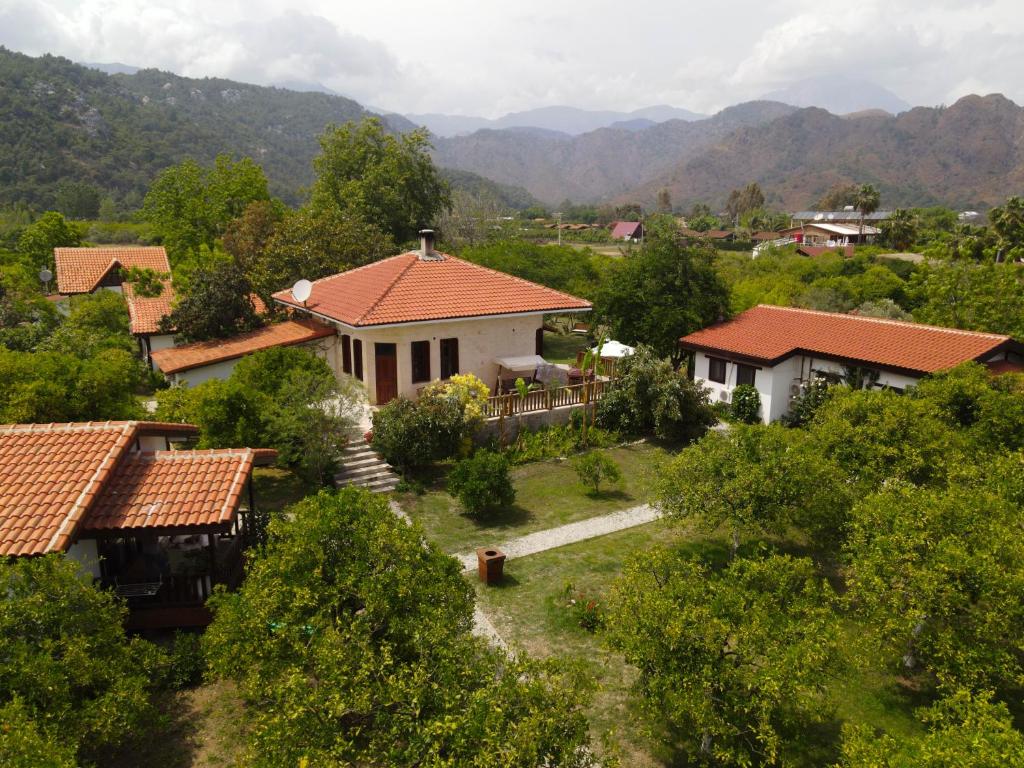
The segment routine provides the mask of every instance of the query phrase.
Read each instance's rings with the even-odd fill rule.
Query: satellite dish
[[[291,293],[295,300],[304,304],[310,297],[312,289],[312,283],[308,280],[304,279],[300,279],[292,286]]]
[[[44,268],[40,270],[39,275],[40,282],[47,283],[52,280],[53,276],[52,272],[48,269],[44,267]]]

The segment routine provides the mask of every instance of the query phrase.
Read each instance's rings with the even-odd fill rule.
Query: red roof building
[[[338,329],[337,349],[326,354],[339,376],[350,375],[365,383],[371,404],[383,404],[400,395],[414,399],[428,382],[470,372],[497,389],[502,368],[497,361],[515,359],[527,367],[519,375],[532,376],[543,362],[543,315],[587,312],[592,308],[590,302],[529,281],[434,251],[431,232],[424,233],[420,249],[312,282],[311,294],[304,300],[295,298],[290,290],[277,292],[273,298],[296,316],[309,315]]]
[[[208,370],[214,365],[231,363],[228,369],[243,356],[272,347],[302,345],[333,337],[336,333],[335,328],[311,318],[300,318],[270,325],[229,338],[189,343],[170,348],[152,351],[152,360],[156,368],[174,380],[195,384],[206,378],[226,378],[230,370],[218,372]]]
[[[305,302],[296,301],[288,290],[276,292],[272,297],[281,304],[353,328],[520,314],[553,313],[568,311],[587,311],[592,307],[589,302],[544,286],[444,254],[435,254],[436,258],[424,259],[419,252],[409,252],[315,281],[310,296]]]
[[[789,399],[800,386],[816,376],[839,377],[852,368],[865,370],[872,385],[902,390],[921,377],[969,361],[988,363],[999,360],[1019,361],[1024,347],[1008,336],[952,329],[879,318],[761,305],[745,311],[733,319],[687,335],[680,340],[680,345],[693,353],[693,374],[712,390],[715,397],[726,402],[736,384],[751,383],[761,392],[765,421],[774,420],[787,411]]]
[[[249,482],[253,465],[271,462],[276,454],[262,450],[168,450],[172,444],[194,438],[199,431],[192,425],[129,421],[55,424],[0,425],[0,556],[28,556],[65,552],[98,580],[130,599],[147,598],[133,608],[133,619],[151,627],[168,620],[173,625],[186,625],[197,618],[210,618],[201,606],[213,583],[225,580],[240,567],[240,544],[251,532],[245,518],[253,509]],[[192,571],[172,568],[180,539],[192,538],[191,549],[209,549],[209,570],[200,581]],[[164,599],[181,604],[184,595],[193,597],[192,612],[151,613]]]
[[[641,222],[633,222],[621,221],[615,223],[612,229],[611,236],[613,240],[639,241],[643,236],[643,227]]]
[[[100,287],[113,287],[122,285],[121,271],[136,267],[142,269],[150,269],[160,274],[169,275],[171,271],[166,251],[162,246],[142,247],[98,247],[55,248],[54,253],[58,294],[67,295],[90,293]]]

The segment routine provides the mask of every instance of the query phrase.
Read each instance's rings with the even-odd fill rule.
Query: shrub
[[[433,462],[454,456],[459,451],[464,429],[463,412],[458,402],[453,399],[442,397],[434,397],[419,401],[414,401],[399,396],[373,413],[372,447],[391,464],[404,472]]]
[[[600,493],[600,482],[618,483],[621,479],[621,472],[617,464],[605,453],[598,451],[592,451],[575,457],[572,461],[573,468],[582,483],[593,488],[594,495]]]
[[[515,492],[509,476],[510,463],[504,455],[485,450],[479,450],[471,457],[458,462],[448,477],[448,489],[451,494],[458,497],[464,509],[471,515],[480,515],[497,511],[512,504],[515,498]]]
[[[457,375],[445,382],[436,382],[425,387],[416,401],[399,397],[373,413],[372,446],[390,463],[404,471],[436,461],[468,454],[472,446],[472,437],[483,421],[483,408],[490,390],[474,375]]]
[[[544,426],[534,431],[524,429],[519,432],[514,442],[503,451],[506,456],[513,465],[548,459],[566,457],[582,449],[582,433],[579,424]],[[621,442],[621,437],[618,433],[598,428],[590,427],[587,433],[587,442],[590,447],[601,448],[611,447]],[[574,410],[573,414],[582,414],[581,410]]]
[[[596,422],[599,426],[629,434],[645,435],[650,434],[669,441],[689,441],[701,437],[717,420],[711,408],[706,391],[697,386],[684,375],[675,370],[669,361],[659,359],[651,347],[639,346],[633,354],[622,359],[618,365],[615,386],[609,390],[597,404]]]
[[[800,394],[791,401],[789,411],[783,415],[781,421],[785,426],[794,427],[801,427],[811,422],[819,409],[829,398],[830,386],[826,380],[818,378],[808,382],[806,386],[802,388]]]
[[[732,394],[732,413],[735,418],[743,423],[754,424],[760,420],[761,403],[759,394],[754,386],[747,384],[737,385]]]
[[[568,583],[563,592],[564,605],[568,609],[574,620],[581,628],[592,633],[604,626],[604,610],[603,601],[600,596],[587,595],[584,591],[577,589],[572,583]]]
[[[201,638],[199,634],[176,631],[173,638],[173,642],[170,652],[167,679],[167,683],[170,688],[177,690],[194,687],[201,682],[206,670],[206,661],[201,644]]]

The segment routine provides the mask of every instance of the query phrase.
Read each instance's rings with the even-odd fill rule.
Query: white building
[[[500,374],[500,359],[532,358],[543,354],[543,316],[548,313],[570,313],[589,312],[592,304],[582,299],[433,250],[433,232],[425,231],[419,249],[312,282],[311,293],[305,301],[297,300],[288,290],[275,293],[273,298],[299,316],[305,314],[337,330],[339,351],[333,358],[337,375],[351,374],[364,383],[371,404],[381,405],[398,396],[416,397],[419,390],[431,381],[448,379],[451,375],[472,373],[494,389]]]
[[[775,421],[789,410],[790,403],[807,383],[817,378],[839,380],[856,372],[865,387],[894,389],[901,392],[924,376],[971,360],[988,364],[995,370],[1018,369],[1024,364],[1024,346],[1007,336],[958,330],[878,318],[760,305],[729,320],[683,337],[679,344],[691,353],[690,369],[692,377],[710,390],[712,402],[731,402],[732,392],[740,384],[754,385],[760,396],[763,422]]]

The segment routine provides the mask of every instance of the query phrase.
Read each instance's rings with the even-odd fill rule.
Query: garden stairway
[[[391,466],[372,450],[368,444],[360,438],[345,447],[340,458],[341,464],[339,472],[334,477],[335,487],[350,485],[361,487],[374,492],[382,493],[394,490],[397,486],[400,479]]]

